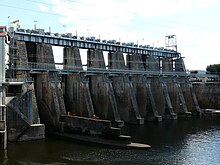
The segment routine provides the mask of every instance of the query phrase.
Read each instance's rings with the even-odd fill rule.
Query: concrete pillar
[[[179,80],[183,83],[180,83],[181,88],[185,99],[188,111],[195,115],[201,114],[201,112],[196,95],[191,82],[190,83],[189,77],[183,77]],[[175,71],[178,72],[182,72],[186,73],[186,70],[185,65],[183,59],[184,58],[179,58],[174,61],[175,63]]]
[[[146,59],[146,70],[148,71],[159,72],[160,70],[160,64],[159,59],[153,56],[148,56]]]
[[[165,106],[165,99],[164,101],[163,93],[160,82],[159,83],[159,78],[155,77],[153,77],[149,80],[151,80],[151,88],[153,92],[153,96],[155,99],[155,103],[156,103],[159,115],[161,115],[162,116],[164,112]]]
[[[192,115],[197,115],[201,113],[200,110],[200,109],[196,95],[191,82],[190,82],[188,77],[181,77],[183,78],[179,78],[180,85],[183,95],[185,99],[186,105],[189,112],[191,112]]]
[[[64,90],[65,101],[66,105],[66,109],[70,114],[79,116],[88,117],[92,117],[90,116],[89,115],[89,110],[86,105],[86,100],[85,96],[86,88],[85,90],[86,82],[86,78],[83,74],[73,73],[72,73],[65,76],[65,85],[63,86]],[[79,48],[75,47],[68,47],[64,48],[64,70],[83,70]]]
[[[174,113],[173,105],[172,100],[170,94],[170,93],[173,89],[173,83],[172,79],[169,78],[171,77],[165,78],[167,77],[160,77],[159,80],[161,84],[162,88],[163,95],[165,100],[165,110],[163,116],[166,119],[177,119],[177,117],[176,113]]]
[[[181,106],[181,102],[178,90],[179,87],[177,86],[178,84],[176,78],[177,77],[166,77],[168,78],[164,78],[166,82],[167,88],[168,89],[170,98],[172,103],[173,109],[175,113],[179,114],[184,112]]]
[[[151,77],[143,76],[143,82],[145,85],[147,91],[146,106],[147,111],[145,111],[146,113],[142,116],[147,120],[151,120],[149,121],[155,120],[159,122],[162,121],[162,116],[159,115],[157,107],[154,96],[153,97],[153,93],[151,85]]]
[[[172,58],[163,58],[161,59],[162,61],[162,71],[165,72],[173,72],[173,62]]]
[[[139,113],[138,106],[135,93],[134,90],[133,84],[130,82],[129,78],[122,75],[121,77],[120,75],[118,76],[112,77],[114,92],[115,90],[115,95],[119,111],[120,116],[122,120],[128,123],[143,124],[143,120],[140,115]],[[124,71],[128,69],[125,65],[125,61],[124,58],[123,53],[116,52],[114,53],[109,53],[109,58],[108,56],[109,62],[109,64],[108,65],[110,70],[120,70]],[[132,61],[127,61],[131,64],[127,64],[130,65],[131,65]]]
[[[95,114],[98,117],[102,119],[108,119],[109,102],[108,89],[108,85],[103,79],[103,74],[97,74],[95,75],[91,75],[89,78],[89,82],[91,95],[93,103]],[[87,53],[87,70],[93,70],[102,73],[102,71],[106,71],[106,68],[103,53],[101,50],[93,49],[89,49]]]
[[[65,98],[66,106],[67,111],[72,115],[74,115],[86,117],[94,117],[94,111],[93,107],[90,93],[89,89],[88,80],[86,76],[83,74],[73,73],[68,75],[67,75],[65,79],[65,85],[63,85]],[[80,54],[79,49],[76,47],[72,47],[68,48],[64,48],[64,70],[70,70],[71,73],[71,70],[83,70]]]
[[[125,84],[123,76],[117,75],[119,76],[113,76],[112,79],[112,83],[115,94],[115,96],[119,112],[121,120],[128,123],[130,122],[130,117],[129,113],[131,105],[131,103],[129,100],[128,86]],[[124,58],[123,53],[118,52],[112,53],[110,52],[108,55],[108,69],[111,70],[127,70],[127,67],[125,66],[125,62]]]
[[[171,89],[170,92],[170,96],[173,104],[172,104],[175,111],[178,115],[178,117],[187,117],[191,116],[191,112],[189,112],[187,106],[185,98],[183,94],[183,90],[181,88],[181,79],[183,78],[179,77],[173,77],[172,80],[173,80],[173,84]]]
[[[64,104],[63,96],[61,88],[61,86],[58,80],[58,76],[56,72],[48,72],[50,73],[44,72],[46,73],[38,74],[36,77],[35,83],[36,85],[36,96],[40,112],[40,116],[42,120],[46,126],[46,130],[51,131],[49,130],[59,126],[59,119],[61,115],[65,115],[66,114],[66,110]],[[36,58],[38,67],[45,69],[55,69],[54,57],[53,55],[52,46],[50,45],[42,44],[38,44],[37,47],[36,54]]]
[[[140,54],[128,54],[126,57],[127,63],[127,67],[128,65],[129,70],[134,71],[143,71],[145,70],[144,65],[142,58],[142,55]]]
[[[16,67],[19,68],[23,69],[24,68],[28,68],[28,58],[27,54],[26,43],[22,41],[18,41],[16,42],[17,46],[17,50],[16,54],[17,56],[16,63]],[[24,79],[27,78],[27,74],[29,74],[25,71],[16,71],[16,78]]]
[[[89,49],[87,53],[87,64],[88,68],[86,69],[91,70],[99,71],[107,69],[106,68],[104,59],[103,52],[101,50],[93,49]]]
[[[80,53],[79,48],[75,47],[65,47],[64,50],[64,58],[63,56],[64,60],[63,58],[64,66],[64,70],[83,70],[83,69]]]
[[[183,58],[178,58],[180,59],[177,59],[174,61],[175,65],[175,71],[178,72],[186,72],[185,64],[184,63]]]
[[[108,57],[108,69],[111,70],[111,69],[114,70],[120,70],[124,71],[128,69],[126,65],[125,66],[125,61],[123,53],[119,52],[113,52],[115,53],[109,52]]]
[[[137,101],[138,106],[138,110],[141,116],[142,117],[146,119],[147,117],[147,93],[145,85],[143,82],[143,75],[132,75],[132,77],[130,78],[134,88],[135,97]],[[143,74],[145,70],[144,63],[145,62],[146,64],[146,60],[144,61],[142,55],[138,54],[131,54],[133,55],[128,55],[126,56],[127,60],[127,65],[128,63],[129,70],[136,72],[143,72]]]

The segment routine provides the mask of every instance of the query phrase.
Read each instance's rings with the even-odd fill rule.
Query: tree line
[[[212,74],[216,74],[220,75],[220,64],[215,64],[211,65],[208,65],[206,69],[206,71]]]

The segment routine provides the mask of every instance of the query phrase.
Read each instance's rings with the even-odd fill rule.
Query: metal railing
[[[144,68],[139,68],[141,69],[136,68],[134,69],[123,67],[120,69],[110,69],[107,67],[99,67],[101,68],[95,67],[91,67],[85,66],[87,67],[68,65],[60,65],[56,66],[53,62],[53,64],[49,63],[44,63],[28,62],[27,64],[15,65],[17,66],[11,69],[23,71],[37,71],[42,72],[55,71],[59,73],[62,72],[74,73],[75,71],[76,73],[81,72],[99,73],[107,73],[126,74],[139,74],[143,75],[144,74],[163,75],[170,75],[189,76],[186,72],[172,71],[162,71],[164,70],[157,68],[160,70],[144,70]]]

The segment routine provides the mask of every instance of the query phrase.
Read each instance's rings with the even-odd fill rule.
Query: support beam
[[[176,90],[178,97],[179,95],[180,102],[183,110],[184,116],[187,116],[185,117],[191,116],[191,112],[189,112],[187,107],[185,99],[180,85],[179,82],[178,83],[175,77],[174,79],[174,84],[177,91]]]
[[[104,75],[104,78],[108,85],[108,91],[109,99],[111,107],[111,110],[108,111],[112,111],[107,113],[110,114],[114,114],[109,116],[113,116],[114,120],[113,123],[115,123],[117,127],[122,127],[124,126],[124,122],[121,120],[119,112],[117,103],[115,93],[113,87],[112,82],[108,76]]]
[[[193,103],[195,107],[196,111],[198,114],[199,115],[201,115],[202,112],[198,103],[198,101],[194,90],[193,87],[192,83],[188,80],[190,79],[186,79],[186,83],[187,83],[190,89],[191,94]]]
[[[158,113],[154,97],[153,96],[151,88],[150,79],[147,79],[144,75],[143,79],[143,83],[144,83],[147,90],[148,96],[149,96],[152,110],[154,119],[159,122],[162,121],[162,116],[158,115]]]
[[[80,76],[83,88],[84,97],[87,109],[87,115],[88,115],[87,117],[91,118],[95,118],[95,114],[91,95],[89,88],[89,82],[83,74],[82,76]],[[85,78],[82,78],[83,77]]]
[[[135,119],[132,119],[135,124],[144,124],[144,120],[141,116],[139,112],[138,105],[134,90],[132,82],[131,83],[128,76],[127,78],[127,75],[124,76],[125,82],[128,86],[128,91],[130,98],[131,103],[133,112],[130,113],[133,114],[134,112],[134,117],[133,115],[129,116],[132,118],[135,117]]]
[[[163,93],[165,101],[165,113],[164,118],[171,119],[177,119],[177,115],[174,113],[173,108],[169,94],[166,83],[163,78],[160,78],[160,82],[162,86]]]

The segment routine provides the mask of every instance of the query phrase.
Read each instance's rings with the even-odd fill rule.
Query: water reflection
[[[60,165],[71,164],[143,164],[182,164],[186,165],[197,164],[220,164],[219,152],[220,140],[220,119],[186,119],[188,120],[166,121],[159,124],[153,123],[148,123],[142,126],[126,126],[123,131],[124,134],[132,135],[132,140],[136,142],[140,142],[149,144],[153,147],[149,150],[128,150],[111,148],[103,146],[99,146],[90,144],[80,144],[65,140],[61,140],[54,138],[49,138],[45,140],[30,142],[9,144],[8,152],[0,152],[0,164],[19,164],[23,165],[30,164],[50,164],[56,164]]]
[[[220,128],[218,127],[214,127],[216,128],[211,128],[205,131],[199,131],[198,133],[190,135],[188,135],[186,143],[183,145],[183,149],[181,151],[180,155],[183,159],[182,164],[193,164],[193,162],[196,162],[200,164],[214,164],[219,165],[220,163],[219,153],[220,149],[219,150],[220,142]]]

